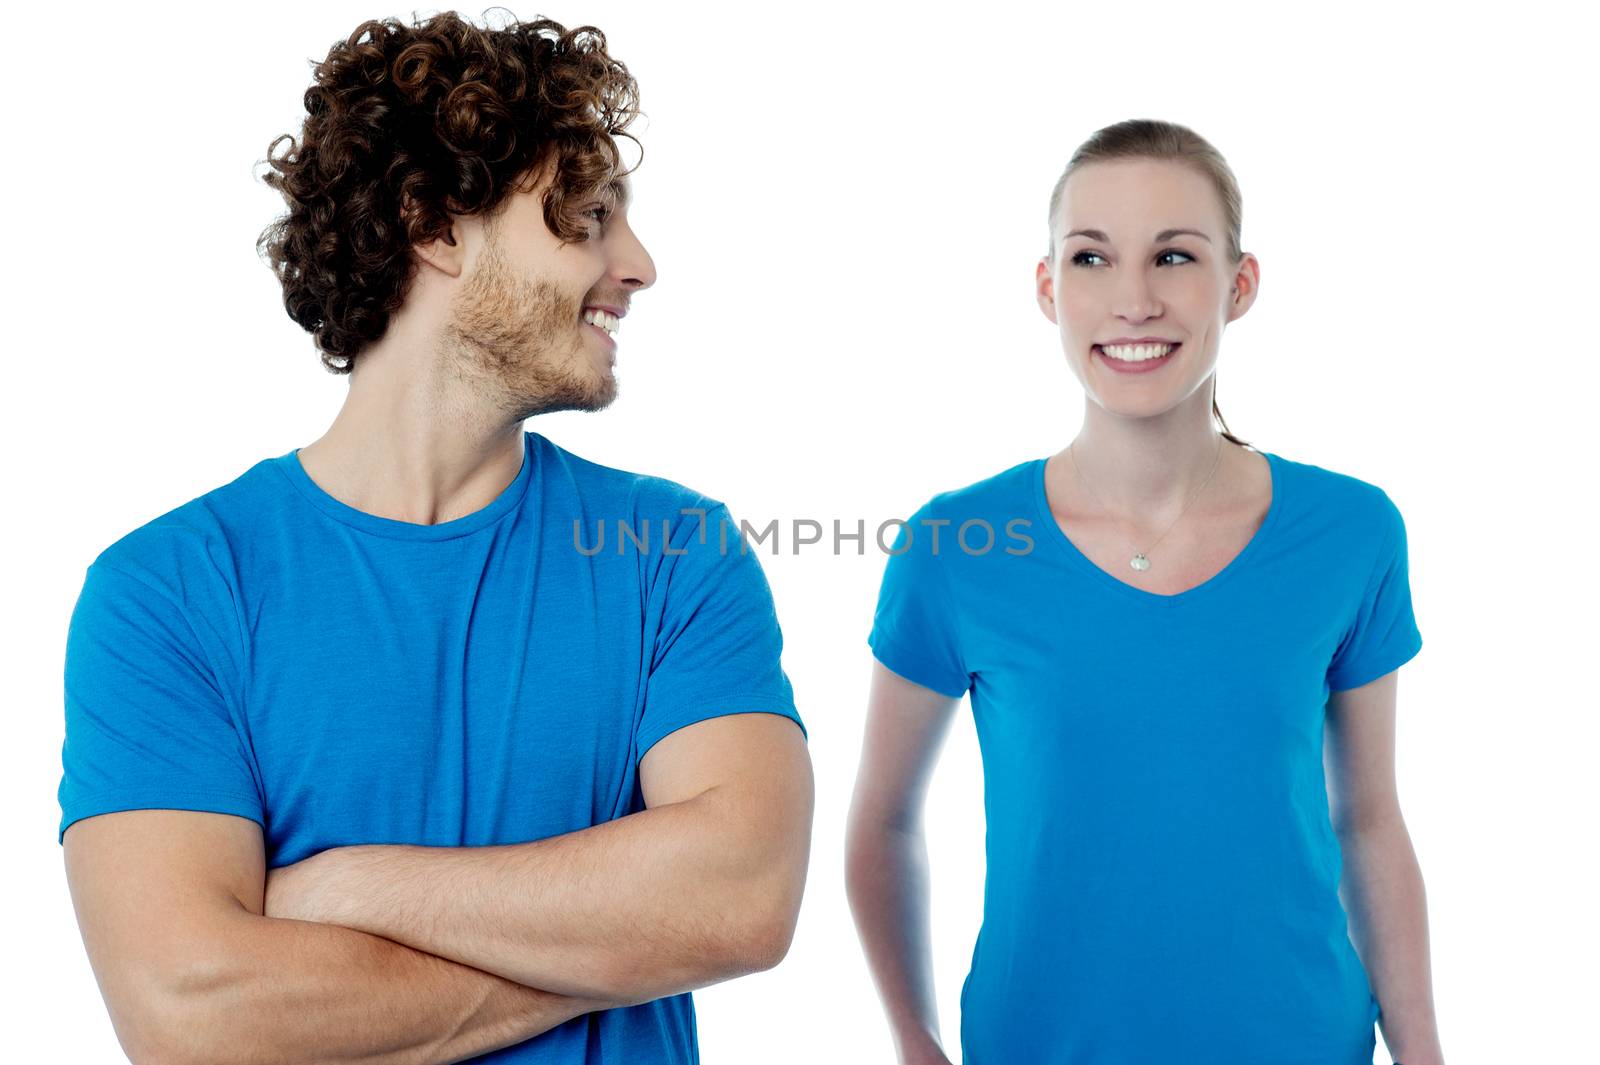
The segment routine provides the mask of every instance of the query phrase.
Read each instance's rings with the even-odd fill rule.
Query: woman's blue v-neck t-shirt
[[[1043,458],[1025,462],[976,484],[934,496],[899,529],[887,560],[869,643],[878,661],[902,677],[951,697],[969,693],[984,767],[987,860],[983,920],[961,996],[964,1065],[1127,1065],[1136,1061],[1191,1065],[1371,1065],[1379,1007],[1351,940],[1338,892],[1342,855],[1330,821],[1322,756],[1325,709],[1331,692],[1361,686],[1403,665],[1422,647],[1410,600],[1404,520],[1384,491],[1357,478],[1267,454],[1273,493],[1266,517],[1244,549],[1214,577],[1177,595],[1158,595],[1123,582],[1088,560],[1062,531],[1046,503]]]
[[[348,844],[403,844],[457,848],[522,843],[576,831],[644,809],[638,763],[658,740],[679,728],[720,715],[756,712],[788,716],[804,732],[780,658],[782,638],[768,584],[724,505],[673,481],[599,465],[524,430],[524,458],[516,478],[485,507],[453,520],[426,526],[377,516],[344,504],[311,480],[294,452],[263,460],[229,483],[160,516],[107,547],[89,567],[69,625],[64,676],[66,721],[58,840],[80,818],[129,809],[168,808],[229,814],[259,822],[269,870]],[[585,1015],[472,1061],[616,1065],[643,1061],[687,1065],[699,1060],[693,1001],[686,993]]]

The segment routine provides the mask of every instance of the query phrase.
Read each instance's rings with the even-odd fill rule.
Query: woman
[[[987,868],[983,922],[961,997],[964,1065],[1127,1065],[1131,1063],[1369,1065],[1379,1021],[1390,1053],[1407,1065],[1442,1062],[1432,1005],[1422,878],[1397,802],[1392,761],[1397,668],[1421,649],[1409,597],[1404,521],[1386,493],[1367,482],[1252,448],[1215,424],[1214,372],[1224,326],[1247,312],[1258,292],[1259,262],[1240,250],[1240,194],[1225,160],[1203,139],[1184,127],[1141,119],[1102,129],[1074,155],[1051,197],[1051,248],[1037,268],[1037,298],[1087,396],[1082,430],[1066,449],[929,500],[903,527],[888,560],[869,642],[876,657],[863,753],[850,818],[847,867],[851,907],[904,1063],[943,1063],[930,969],[922,799],[937,751],[961,696],[969,691],[984,764]]]

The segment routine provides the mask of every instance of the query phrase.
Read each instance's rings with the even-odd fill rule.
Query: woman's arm
[[[960,700],[933,691],[900,677],[874,660],[862,754],[848,821],[846,867],[848,896],[858,933],[891,1027],[900,1061],[908,1065],[950,1065],[941,1047],[935,999],[930,942],[927,855],[922,825],[923,803],[932,768]]]
[[[1399,805],[1395,775],[1396,670],[1361,687],[1333,693],[1327,707],[1324,753],[1331,820],[1341,846],[1344,873],[1340,890],[1350,922],[1351,938],[1365,967],[1382,1012],[1379,1023],[1392,1058],[1407,1065],[1440,1065],[1443,1061],[1432,996],[1425,894],[1421,873]]]

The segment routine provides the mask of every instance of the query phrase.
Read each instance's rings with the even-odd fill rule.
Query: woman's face
[[[1192,397],[1210,407],[1209,390],[1200,391],[1215,367],[1223,326],[1243,314],[1254,300],[1260,268],[1248,253],[1238,264],[1228,261],[1221,207],[1209,179],[1188,165],[1143,159],[1085,165],[1067,181],[1052,232],[1052,255],[1040,261],[1036,273],[1037,298],[1044,315],[1057,326],[1067,361],[1088,395],[1108,411],[1133,418],[1159,415]],[[1165,357],[1139,360],[1153,351],[1122,350],[1125,360],[1106,353],[1102,346],[1120,340],[1146,338],[1177,344]]]

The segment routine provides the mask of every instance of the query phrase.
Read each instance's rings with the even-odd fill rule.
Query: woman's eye
[[[1072,257],[1071,262],[1077,265],[1087,265],[1086,260],[1090,258],[1103,260],[1103,256],[1093,252],[1082,251]],[[1180,256],[1189,261],[1194,261],[1193,256],[1186,252],[1176,249],[1168,249],[1156,255],[1158,261],[1172,255]]]
[[[610,209],[604,206],[595,206],[584,211],[585,216],[593,218],[598,223],[603,225],[610,215]]]

